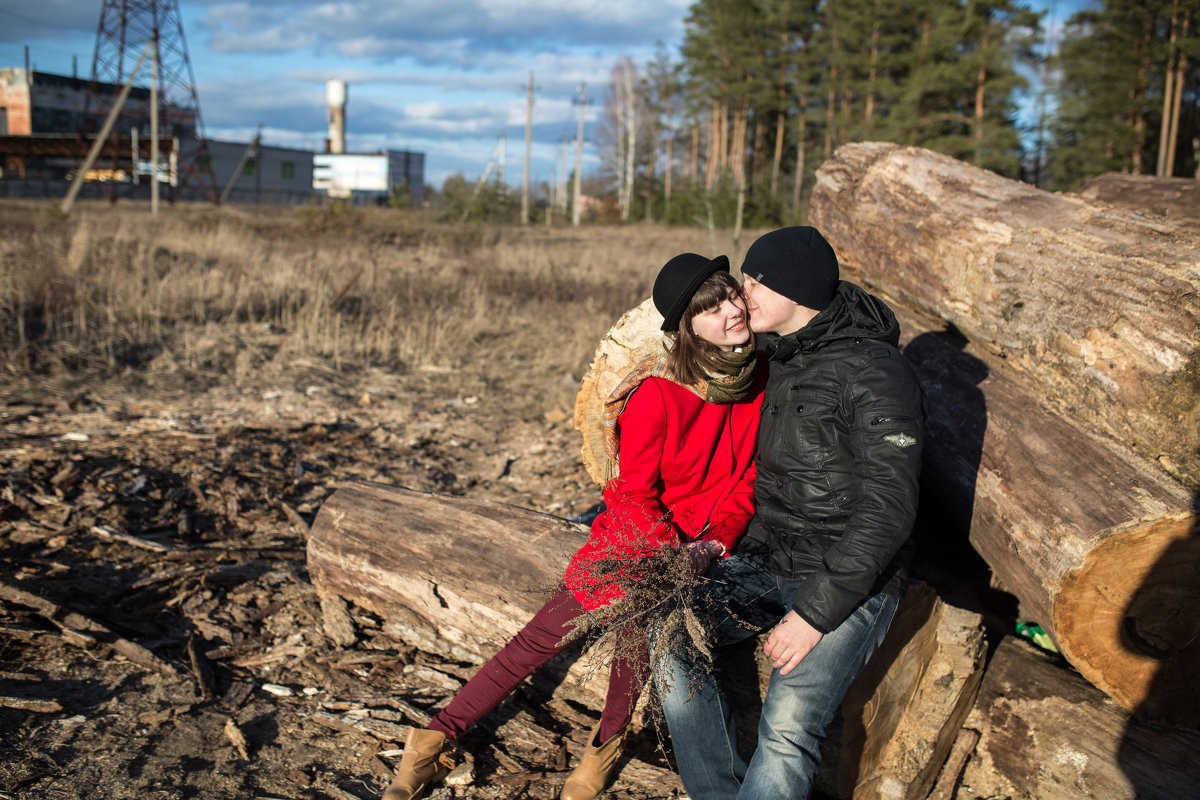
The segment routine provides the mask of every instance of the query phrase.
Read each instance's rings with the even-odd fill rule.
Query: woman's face
[[[695,314],[690,323],[692,332],[697,336],[726,351],[747,343],[750,337],[746,307],[739,293],[731,289],[726,298],[717,307]]]

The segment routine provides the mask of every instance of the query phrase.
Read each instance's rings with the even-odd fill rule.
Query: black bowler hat
[[[692,253],[683,253],[672,258],[661,269],[654,284],[652,295],[655,306],[664,318],[661,331],[677,331],[683,314],[695,293],[708,277],[718,271],[730,272],[730,262],[724,254],[711,259]]]

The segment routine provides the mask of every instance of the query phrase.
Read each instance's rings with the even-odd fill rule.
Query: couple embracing
[[[748,764],[737,751],[733,713],[719,677],[694,685],[698,654],[669,642],[655,678],[682,780],[691,800],[808,798],[817,772],[824,733],[855,676],[884,637],[903,592],[916,506],[923,437],[923,403],[915,375],[897,348],[899,327],[889,307],[853,283],[840,280],[836,254],[816,229],[802,225],[765,233],[746,252],[741,286],[730,274],[728,258],[682,254],[668,261],[656,279],[652,295],[671,345],[666,355],[641,362],[605,403],[606,445],[615,475],[604,488],[605,509],[595,520],[588,543],[571,559],[561,589],[424,729],[413,728],[386,800],[409,800],[441,780],[452,766],[457,739],[503,700],[525,678],[560,651],[581,617],[623,596],[609,569],[589,569],[615,553],[637,574],[636,563],[668,547],[689,552],[707,607],[724,611],[712,632],[716,649],[769,630],[764,649],[774,667],[760,718],[757,749]],[[612,663],[606,704],[581,759],[562,789],[562,800],[589,800],[601,794],[614,776],[634,704],[650,674],[646,631],[626,626]]]

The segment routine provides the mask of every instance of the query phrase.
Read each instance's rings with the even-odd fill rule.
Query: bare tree
[[[636,67],[628,57],[622,57],[613,68],[606,93],[604,119],[597,134],[606,169],[615,180],[622,221],[629,218],[634,194],[633,189],[636,173],[637,133],[643,102],[639,89],[641,84]]]

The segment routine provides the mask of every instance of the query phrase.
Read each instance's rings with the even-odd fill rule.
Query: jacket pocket
[[[923,443],[923,423],[917,416],[901,411],[892,412],[876,410],[862,417],[861,422],[863,435],[868,445],[876,447],[884,446],[901,450],[907,450]],[[915,451],[920,453],[920,447]]]
[[[839,413],[840,394],[833,388],[814,386],[791,386],[789,390],[786,407],[781,415],[787,420],[781,432],[784,446],[790,456],[798,460],[801,468],[823,465],[828,463],[837,457],[837,444],[840,434],[845,432],[845,426]]]

